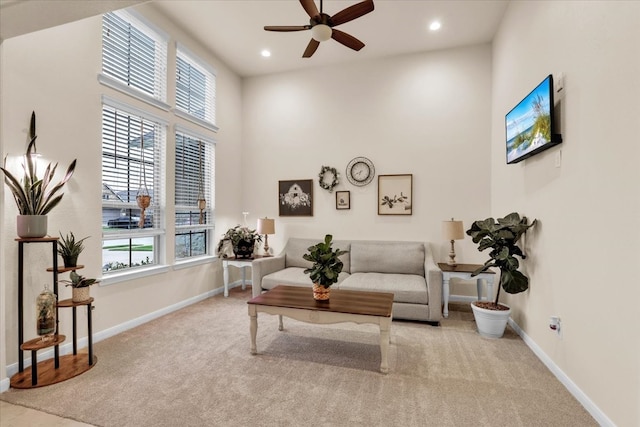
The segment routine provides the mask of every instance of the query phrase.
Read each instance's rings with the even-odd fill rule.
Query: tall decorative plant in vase
[[[520,264],[516,256],[525,259],[525,255],[517,244],[524,233],[536,224],[535,218],[529,225],[527,218],[513,212],[503,218],[479,220],[474,222],[466,234],[472,237],[473,242],[478,244],[478,250],[483,251],[490,248],[489,258],[482,267],[473,272],[472,276],[482,273],[493,267],[497,267],[500,271],[500,281],[494,302],[476,301],[471,303],[479,333],[484,336],[498,338],[503,335],[511,310],[507,305],[499,303],[500,289],[512,295],[526,291],[529,286],[529,278],[518,270]]]
[[[43,175],[38,177],[36,139],[36,119],[35,112],[32,112],[29,131],[29,141],[22,166],[24,174],[21,180],[6,169],[6,156],[2,167],[0,167],[5,176],[5,183],[11,191],[17,206],[19,214],[17,221],[17,235],[22,238],[31,238],[44,237],[47,233],[47,215],[61,200],[63,195],[60,191],[73,175],[76,164],[75,158],[70,164],[63,178],[55,185],[53,181],[58,164],[49,163],[46,167]]]
[[[323,242],[320,242],[315,245],[308,248],[308,252],[302,255],[304,259],[313,263],[312,267],[304,270],[304,274],[309,274],[310,278],[313,283],[313,291],[314,299],[321,301],[329,300],[330,296],[330,287],[338,281],[339,275],[343,268],[343,262],[338,258],[342,255],[348,253],[348,251],[332,248],[332,235],[327,234]]]

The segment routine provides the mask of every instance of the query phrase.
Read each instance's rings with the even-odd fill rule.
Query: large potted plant
[[[23,178],[19,179],[6,169],[6,156],[3,167],[0,167],[5,176],[5,183],[11,190],[19,212],[17,219],[17,235],[22,238],[31,238],[44,237],[47,233],[47,215],[60,201],[63,195],[60,191],[73,174],[76,163],[75,159],[70,164],[62,180],[53,185],[54,177],[58,164],[49,163],[42,176],[38,176],[37,166],[36,133],[36,124],[35,111],[31,117],[29,132],[29,141],[22,166],[24,173]]]
[[[256,230],[243,226],[238,225],[229,229],[222,237],[218,245],[218,255],[225,257],[224,248],[226,243],[231,244],[235,258],[250,258],[254,251],[255,243],[263,241],[261,235],[257,234]]]
[[[338,281],[339,275],[343,267],[343,262],[338,258],[342,255],[347,253],[348,251],[332,248],[332,235],[327,234],[323,242],[320,242],[315,245],[308,248],[307,253],[303,254],[303,259],[313,262],[312,267],[304,270],[304,274],[309,274],[311,280],[313,284],[313,294],[315,300],[322,301],[330,300],[330,287]]]
[[[70,232],[64,236],[60,232],[60,239],[58,243],[58,252],[61,256],[65,267],[76,267],[79,254],[83,251],[84,247],[83,241],[89,238],[89,236],[77,240],[72,232]]]
[[[519,262],[516,256],[525,259],[525,255],[517,244],[522,235],[536,223],[535,219],[529,224],[527,219],[514,212],[502,218],[495,220],[491,218],[475,221],[466,232],[478,246],[479,251],[490,249],[489,258],[484,265],[473,272],[472,276],[482,273],[493,267],[497,267],[500,271],[500,282],[494,301],[474,301],[471,305],[480,335],[493,338],[499,338],[503,335],[511,310],[509,306],[499,303],[500,289],[511,294],[520,293],[528,289],[529,283],[528,277],[518,270]]]

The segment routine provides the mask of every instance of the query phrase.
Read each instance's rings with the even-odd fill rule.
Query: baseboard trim
[[[94,344],[101,341],[165,315],[201,301],[215,295],[223,293],[223,288],[219,288],[204,293],[139,317],[105,330],[93,334],[93,340]],[[10,385],[10,378],[18,372],[18,363],[16,363],[6,366],[7,378],[0,381],[0,393],[9,389]],[[59,346],[60,356],[73,353],[73,343],[69,342]],[[52,348],[38,353],[38,360],[42,361],[54,357],[54,350]],[[86,348],[88,344],[88,337],[78,338],[77,347],[81,349]],[[24,365],[25,369],[31,366],[31,357],[24,358]],[[30,356],[30,352],[23,353]]]
[[[541,361],[566,388],[583,406],[596,421],[603,427],[616,427],[615,423],[607,417],[605,413],[564,373],[542,349],[537,343],[526,334],[512,318],[509,318],[508,323],[521,338],[525,343]]]

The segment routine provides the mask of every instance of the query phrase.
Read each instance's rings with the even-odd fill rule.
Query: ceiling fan
[[[303,54],[303,58],[309,58],[314,54],[321,42],[332,38],[338,42],[354,50],[358,51],[366,45],[356,38],[342,31],[335,29],[334,27],[353,20],[362,16],[374,10],[373,0],[366,0],[346,8],[332,16],[327,15],[323,11],[323,1],[320,0],[320,12],[316,6],[314,0],[299,0],[302,6],[310,18],[310,24],[299,26],[265,26],[264,29],[268,31],[287,32],[311,30],[312,37]]]

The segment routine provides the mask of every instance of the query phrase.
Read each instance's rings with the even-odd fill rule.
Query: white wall
[[[65,169],[72,159],[78,159],[75,175],[65,188],[62,203],[49,214],[49,235],[57,236],[59,231],[73,230],[76,236],[90,236],[80,260],[85,266],[81,273],[89,277],[101,276],[101,137],[101,95],[105,94],[135,106],[147,108],[171,124],[168,134],[172,134],[173,124],[179,123],[186,127],[194,126],[177,118],[171,113],[148,107],[98,83],[97,77],[101,69],[101,16],[5,40],[2,44],[0,82],[2,91],[1,108],[2,156],[24,153],[30,114],[33,109],[37,114],[38,150],[46,160],[60,162],[60,167]],[[95,334],[206,293],[222,286],[222,275],[219,261],[206,264],[142,278],[106,286],[92,286],[92,294],[95,298],[94,327]],[[151,7],[140,5],[139,9],[152,22],[170,34],[169,76],[175,68],[170,60],[175,57],[175,40],[179,41],[214,67],[217,73],[217,120],[220,130],[216,136],[217,173],[228,174],[240,165],[241,135],[241,79],[210,53],[202,48]],[[17,363],[17,245],[14,239],[17,210],[9,191],[3,191],[1,225],[3,262],[0,274],[0,291],[3,306],[2,367]],[[51,265],[51,246],[42,244],[28,244],[26,248],[25,293],[25,339],[36,336],[32,320],[35,299],[45,283],[51,284],[51,275],[44,270]],[[240,204],[240,182],[222,180],[216,195],[219,218],[227,211],[237,211]],[[61,310],[61,333],[71,336],[71,310]],[[86,314],[79,315],[79,334],[86,337]],[[171,105],[175,86],[169,77],[168,94]],[[70,297],[70,290],[60,285],[60,299]],[[167,187],[172,189],[173,179],[168,176]],[[2,369],[0,381],[8,376]],[[170,136],[168,152],[173,148]],[[169,252],[174,241],[169,238]],[[167,199],[174,200],[171,191]],[[168,232],[173,230],[169,220]]]
[[[499,217],[514,210],[540,221],[527,237],[527,248],[531,258],[524,263],[531,279],[530,291],[503,299],[514,307],[514,319],[554,362],[588,397],[614,424],[621,426],[640,425],[640,323],[637,317],[638,292],[637,268],[640,264],[640,234],[636,223],[640,217],[640,147],[637,129],[640,115],[640,3],[579,1],[543,2],[511,2],[495,40],[493,53],[492,172],[492,212]],[[504,115],[549,73],[565,75],[565,85],[560,102],[562,144],[517,165],[506,165],[504,158]],[[562,337],[558,338],[547,326],[551,314],[562,318]],[[556,155],[561,152],[561,167],[555,168]]]
[[[453,217],[464,220],[465,225],[490,214],[490,142],[491,53],[489,44],[466,48],[402,56],[344,65],[246,79],[243,92],[244,122],[243,200],[249,211],[276,219],[276,234],[268,240],[276,252],[281,249],[289,236],[322,238],[327,232],[339,239],[419,240],[432,242],[438,260],[445,261],[449,246],[441,237],[441,221]],[[350,185],[345,175],[346,164],[356,156],[365,156],[374,163],[376,174],[413,174],[413,216],[378,216],[377,211],[377,178],[364,188]],[[314,179],[314,217],[278,217],[278,180]],[[322,165],[334,167],[341,173],[341,182],[336,189],[351,191],[351,210],[335,210],[335,194],[322,189],[317,182]],[[469,240],[457,243],[458,259],[470,262],[484,260]]]

